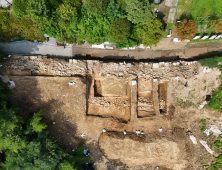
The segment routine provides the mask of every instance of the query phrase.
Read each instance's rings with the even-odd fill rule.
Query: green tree
[[[53,10],[55,10],[60,6],[58,5],[62,4],[62,0],[48,0],[49,7]]]
[[[17,18],[12,12],[12,14],[5,12],[1,12],[0,15],[0,39],[4,41],[9,42],[11,38],[15,38],[19,39],[24,37],[27,40],[33,41],[35,40],[42,41],[40,42],[44,41],[44,37],[42,33],[36,23],[32,21],[29,17],[25,16],[20,18]]]
[[[30,0],[28,8],[29,14],[32,18],[33,19],[34,19],[38,21],[43,23],[48,21],[47,17],[49,17],[49,9],[47,9],[47,5],[45,1],[46,0]]]
[[[197,31],[196,25],[193,20],[189,20],[189,21],[185,19],[175,25],[176,26],[176,30],[177,34],[181,41],[182,40],[187,40],[185,39],[189,40],[193,38],[196,34],[196,29]]]
[[[107,7],[109,0],[86,0],[86,1],[84,5],[86,9],[90,16],[91,15],[97,16],[101,15],[105,15]]]
[[[117,5],[121,8],[119,9],[122,13],[126,13],[126,7],[127,5],[126,0],[116,0]]]
[[[117,42],[116,44],[116,48],[119,49],[123,48],[127,48],[137,45],[139,40],[137,32],[137,25],[131,23],[130,31],[130,35],[128,39],[124,41],[120,42]]]
[[[114,2],[116,1],[112,0],[111,0],[108,5],[107,10],[108,17],[113,21],[115,18],[124,18],[127,16],[120,10],[121,6],[118,4]]]
[[[88,41],[90,44],[97,43],[103,43],[106,38],[107,40],[108,36],[108,30],[110,23],[110,22],[107,16],[98,16],[96,17],[92,15],[89,15],[84,7],[84,5],[81,10],[81,19],[79,25],[78,23],[78,27],[80,34],[77,39],[79,41],[80,41],[88,39]]]
[[[164,37],[165,33],[164,33],[162,24],[160,20],[156,19],[155,19],[150,22],[145,24],[138,24],[138,35],[140,42],[144,44],[146,46],[156,45],[161,39],[162,38]]]
[[[154,8],[154,5],[152,4],[150,4],[149,0],[142,0],[144,1],[136,0],[128,0],[127,3],[126,10],[127,14],[128,12],[127,17],[131,22],[136,24],[141,23],[147,23],[152,21],[156,16],[157,15],[153,12]]]
[[[71,0],[64,0],[62,4],[58,7],[56,11],[57,15],[57,21],[58,25],[56,38],[57,37],[61,41],[65,41],[70,43],[74,43],[78,32],[77,23],[78,15],[79,1],[75,2]]]
[[[25,0],[13,0],[12,3],[13,11],[16,16],[20,18],[21,17],[27,14],[27,9],[29,1]]]
[[[18,116],[17,117],[15,113],[12,109],[8,109],[6,108],[6,104],[5,102],[1,104],[0,117],[0,152],[1,154],[2,150],[10,150],[10,152],[17,153],[20,151],[18,150],[25,148],[26,146],[25,140],[21,138],[17,134],[18,130],[22,128],[18,126],[19,119],[21,121]],[[2,98],[2,93],[1,96]],[[5,96],[8,97],[10,96]],[[3,85],[2,83],[1,85]]]
[[[77,19],[77,11],[74,5],[73,7],[71,3],[67,3],[68,2],[66,1],[65,1],[66,3],[60,5],[57,9],[57,12],[59,16],[59,20],[60,19],[64,21],[74,21],[72,20],[76,21]]]
[[[41,118],[42,120],[41,116],[44,115],[45,111],[43,110],[40,111],[36,113],[34,113],[33,117],[30,123],[31,126],[33,131],[38,133],[43,132],[41,131],[47,127],[47,125],[41,122]]]
[[[121,42],[127,40],[130,35],[130,22],[125,19],[115,19],[113,23],[110,26],[108,32],[108,36],[111,41],[117,42]]]

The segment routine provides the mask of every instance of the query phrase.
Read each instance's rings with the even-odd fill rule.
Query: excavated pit
[[[149,134],[145,136],[143,135],[137,135],[134,133],[130,133],[130,132],[125,135],[123,133],[113,132],[108,132],[101,135],[99,139],[99,145],[101,150],[106,157],[114,163],[119,162],[125,165],[130,167],[148,163],[154,166],[168,167],[172,167],[176,164],[182,163],[182,160],[185,155],[181,153],[184,152],[185,148],[180,146],[184,141],[182,141],[179,143],[172,141],[167,138],[163,140],[159,135],[155,134]]]
[[[121,121],[126,122],[130,120],[130,98],[128,93],[129,93],[130,88],[128,82],[127,83],[124,79],[120,79],[106,78],[99,77],[93,80],[94,84],[91,85],[91,92],[89,96],[88,103],[88,108],[87,115],[90,116],[97,116],[105,118],[112,118],[117,119]]]
[[[154,107],[153,96],[153,80],[152,78],[148,80],[141,78],[138,81],[138,102],[137,107],[138,113],[138,117],[151,117],[156,115]]]
[[[212,69],[212,73],[203,73],[203,69],[197,61],[187,62],[183,61],[154,63],[142,62],[138,63],[112,62],[107,63],[94,60],[78,60],[70,59],[68,63],[63,61],[48,59],[42,59],[32,56],[12,56],[2,62],[3,67],[2,80],[11,80],[15,82],[15,86],[13,90],[13,97],[17,104],[22,107],[24,111],[32,113],[38,108],[46,110],[44,117],[48,125],[52,121],[56,121],[56,126],[49,126],[51,135],[62,143],[68,148],[70,148],[70,143],[77,146],[81,140],[86,141],[86,147],[90,150],[99,169],[104,169],[107,160],[115,163],[118,159],[118,163],[125,165],[125,169],[133,167],[143,170],[139,166],[152,165],[152,170],[158,166],[162,169],[169,169],[178,170],[187,169],[187,164],[197,165],[202,159],[199,155],[203,153],[204,157],[208,154],[202,148],[194,146],[183,130],[199,120],[200,111],[196,109],[196,115],[192,106],[185,109],[177,107],[177,98],[185,101],[193,95],[192,101],[196,106],[202,99],[205,94],[202,89],[206,86],[201,82],[206,81],[210,90],[219,88],[220,83],[218,78],[221,73]],[[201,135],[197,133],[198,128],[193,127],[192,131],[196,138],[201,139]],[[143,134],[136,135],[136,130],[140,130]],[[184,83],[188,81],[189,86],[184,88]],[[211,115],[217,115],[217,113],[207,111]],[[81,133],[85,133],[85,139],[81,138]],[[162,132],[157,131],[160,127],[164,128]],[[107,129],[107,133],[102,133],[103,128]],[[72,128],[66,131],[67,124]],[[180,77],[179,82],[174,78]],[[69,82],[76,82],[71,86]],[[123,135],[125,129],[127,134]],[[179,130],[175,129],[178,125]],[[211,119],[217,119],[215,116]],[[189,170],[193,168],[188,167]],[[82,75],[85,79],[81,78]]]
[[[167,114],[167,88],[168,82],[161,82],[161,84],[160,82],[158,86],[159,96],[159,108],[160,114]]]

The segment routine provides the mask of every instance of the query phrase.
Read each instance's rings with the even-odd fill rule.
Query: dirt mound
[[[173,168],[174,166],[183,163],[182,159],[181,150],[178,143],[169,140],[165,138],[164,140],[157,135],[152,134],[144,135],[137,135],[133,133],[128,133],[126,136],[122,133],[111,132],[107,132],[100,136],[99,141],[100,148],[108,159],[113,161],[114,163],[126,165],[130,167],[142,165],[149,163],[150,165],[157,166],[161,166],[167,168]]]

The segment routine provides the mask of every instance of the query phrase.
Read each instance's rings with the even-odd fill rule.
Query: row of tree
[[[183,19],[183,20],[175,25],[176,29],[177,36],[181,39],[179,40],[190,40],[195,37],[197,31],[197,27],[194,21],[193,20],[189,20]],[[213,20],[211,21],[211,25],[213,26],[216,33],[219,34],[217,33],[222,33],[222,20],[218,19],[219,20]]]
[[[86,39],[91,44],[107,41],[115,43],[117,48],[129,47],[142,43],[147,46],[156,45],[163,36],[165,35],[161,21],[156,18],[156,14],[154,11],[154,5],[149,2],[149,0],[85,0],[83,4],[81,0],[32,0],[28,1],[24,0],[13,0],[13,11],[17,18],[21,18],[28,16],[33,22],[37,23],[42,33],[57,38],[61,41],[65,41],[68,43],[75,43],[76,39],[80,44]]]
[[[0,169],[11,170],[66,170],[83,170],[83,165],[88,161],[88,157],[83,154],[83,143],[79,146],[74,155],[69,155],[67,151],[58,144],[56,142],[49,134],[45,129],[48,126],[42,122],[42,117],[41,117],[44,113],[44,111],[40,111],[31,116],[26,116],[22,115],[20,110],[11,100],[11,94],[6,88],[3,82],[0,79]],[[0,60],[4,57],[4,53],[3,55],[0,48]]]

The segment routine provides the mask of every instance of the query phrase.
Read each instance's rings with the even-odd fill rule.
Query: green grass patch
[[[217,149],[222,150],[222,142],[217,140],[214,144]]]
[[[206,17],[211,16],[211,18],[215,19],[216,16],[222,15],[222,5],[221,0],[180,0],[178,6],[177,19],[181,18],[181,16],[190,18],[189,17],[195,20],[196,20],[197,17]]]
[[[202,125],[198,127],[200,128],[199,129],[202,133],[206,128],[206,119],[201,119],[200,124]]]
[[[220,85],[219,89],[216,93],[215,90],[212,95],[212,97],[209,103],[209,107],[213,109],[218,110],[220,112],[222,112],[222,86]],[[199,61],[203,66],[208,66],[212,68],[218,68],[221,72],[222,70],[222,65],[218,65],[218,63],[222,62],[222,57],[214,57],[210,58],[202,59]],[[220,76],[220,80],[222,80],[222,76]]]
[[[222,5],[221,0],[179,0],[177,14],[175,18],[175,19],[179,20],[186,19],[191,19],[195,21],[197,28],[197,34],[201,36],[208,35],[210,36],[211,35],[215,34],[215,30],[213,26],[211,24],[211,20],[214,20],[222,18]],[[203,40],[191,40],[191,42],[198,42]],[[210,40],[206,40],[204,41],[208,41]]]
[[[191,4],[191,7],[190,12],[193,18],[196,19],[198,17],[203,17],[215,15],[222,15],[222,5],[221,0],[193,0]]]
[[[218,168],[222,167],[222,154],[217,157],[214,156],[216,163],[215,164],[211,164],[210,167],[210,169],[208,170],[218,170]],[[220,141],[216,141],[214,144],[217,149],[222,150],[222,142]]]
[[[195,40],[190,40],[190,42],[200,42],[204,43],[202,42],[216,43],[222,43],[222,40],[220,39],[216,39],[212,40],[206,39],[204,40],[199,39]],[[202,33],[203,34],[198,34],[199,36],[210,35],[208,36],[212,35],[212,33],[208,34]],[[216,35],[218,34],[213,34]]]

